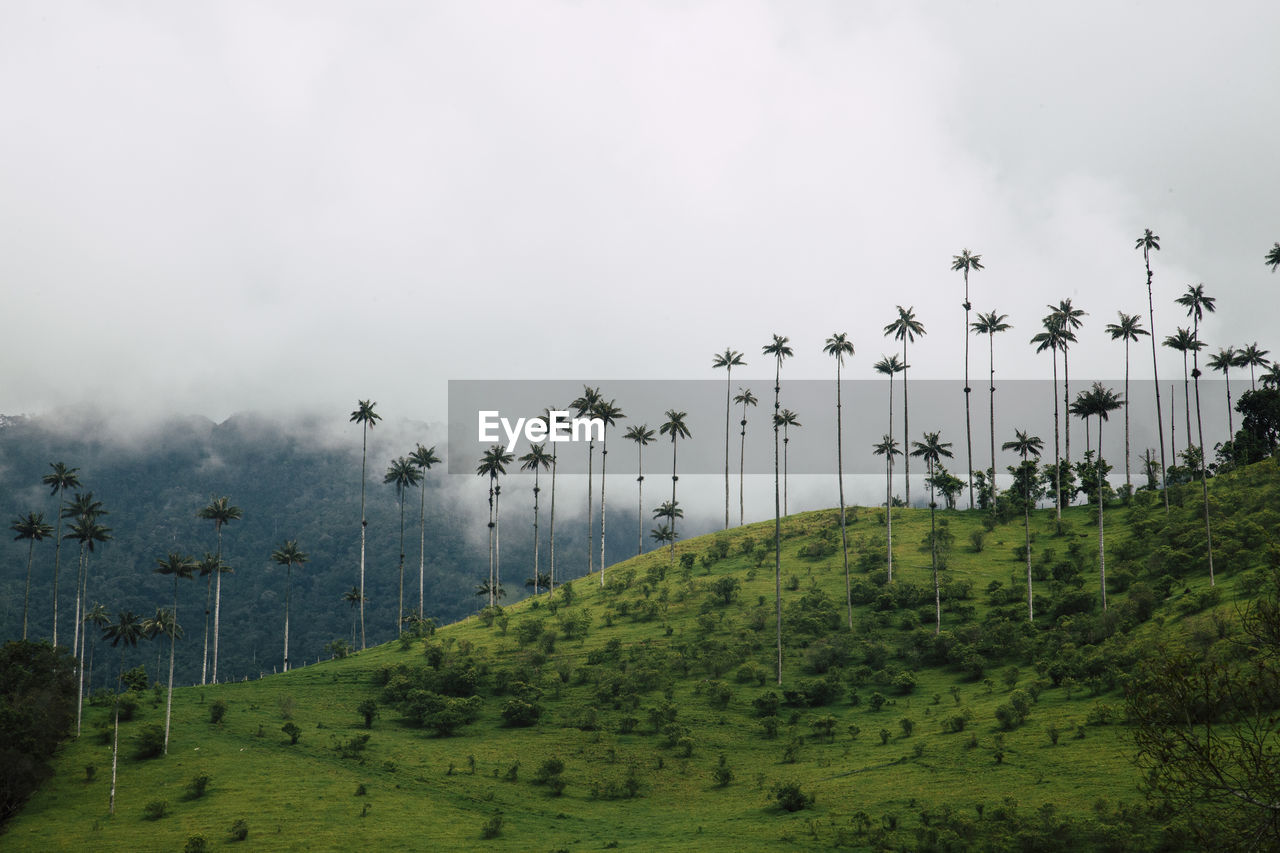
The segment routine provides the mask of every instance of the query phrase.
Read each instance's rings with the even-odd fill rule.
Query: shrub
[[[911,718],[904,717],[899,721],[904,737],[908,737],[912,735],[914,728],[914,722]]]
[[[726,755],[722,753],[719,756],[719,761],[718,765],[713,771],[713,778],[717,787],[726,787],[733,779],[733,775],[732,770],[728,767]]]
[[[211,778],[208,774],[202,773],[193,777],[188,783],[186,787],[186,799],[199,799],[204,795]]]
[[[885,696],[877,691],[872,694],[869,700],[869,703],[872,711],[879,711],[887,701]]]
[[[814,797],[803,793],[798,783],[793,781],[776,785],[773,791],[775,799],[780,807],[789,812],[795,812],[814,805]]]
[[[165,816],[167,809],[167,801],[156,800],[147,803],[143,810],[143,816],[145,820],[155,821],[160,819]]]
[[[363,717],[364,723],[366,729],[371,729],[373,720],[378,714],[378,710],[376,702],[371,699],[365,699],[357,708],[357,713]]]
[[[242,841],[246,840],[249,832],[247,822],[242,818],[235,820],[231,827],[229,835],[231,841]]]
[[[183,849],[183,853],[206,853],[208,846],[207,842],[203,835],[196,834],[188,837]]]
[[[161,756],[164,752],[165,742],[164,728],[158,725],[147,725],[140,730],[135,741],[135,757],[139,759],[149,759]]]
[[[93,782],[96,775],[96,766],[92,764],[85,765],[86,783]]]
[[[517,697],[510,697],[504,704],[501,710],[501,714],[507,725],[515,727],[525,727],[534,725],[540,717],[543,710],[542,706],[533,702],[529,702]]]
[[[532,784],[539,785],[546,784],[551,778],[560,776],[563,772],[564,768],[564,761],[556,757],[551,757],[546,759],[540,764],[538,769],[532,777]]]
[[[494,815],[484,823],[481,829],[481,837],[484,839],[492,839],[500,835],[503,823],[503,819],[501,815]]]
[[[289,722],[282,726],[281,731],[289,736],[291,746],[297,743],[302,732],[302,731],[294,722]]]
[[[213,702],[210,706],[210,722],[214,724],[220,724],[224,719],[228,706],[226,700],[218,699]]]
[[[116,702],[119,713],[119,717],[121,721],[131,721],[134,717],[139,706],[139,702],[136,694],[130,692],[118,695]]]

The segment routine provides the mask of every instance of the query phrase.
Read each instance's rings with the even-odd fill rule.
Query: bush
[[[371,699],[365,699],[357,708],[357,713],[364,719],[364,725],[366,729],[371,729],[373,720],[378,714],[378,710],[376,702]]]
[[[157,800],[147,803],[143,810],[143,816],[145,820],[155,821],[160,819],[165,816],[167,809],[167,801]]]
[[[778,784],[773,790],[774,796],[780,807],[789,812],[795,812],[814,805],[814,797],[810,795],[805,795],[796,781]]]
[[[140,730],[135,741],[135,757],[139,759],[149,759],[159,757],[164,753],[165,743],[165,735],[163,727],[158,725],[147,725]]]
[[[291,745],[296,745],[302,732],[302,731],[294,722],[289,722],[282,726],[281,731],[289,736]]]
[[[717,787],[726,787],[733,779],[733,774],[727,763],[727,759],[725,754],[721,753],[719,756],[719,764],[713,771],[713,778]]]
[[[210,722],[214,724],[220,724],[223,720],[229,706],[225,700],[219,699],[213,702],[210,706]]]
[[[116,700],[116,704],[119,714],[120,721],[131,721],[135,716],[139,706],[139,702],[136,694],[131,692],[127,692],[119,695]]]
[[[885,696],[877,691],[872,694],[869,700],[869,703],[872,711],[879,711],[887,701]]]
[[[501,833],[503,823],[503,819],[501,815],[495,815],[484,823],[481,829],[481,837],[484,839],[492,839],[498,837]]]
[[[242,818],[236,820],[231,827],[229,835],[231,841],[242,841],[246,840],[249,832],[247,822]]]
[[[201,798],[204,795],[211,778],[208,774],[201,773],[193,777],[188,783],[186,787],[186,798],[192,800]]]
[[[525,727],[534,725],[540,717],[543,710],[542,706],[533,702],[529,702],[517,697],[510,697],[502,707],[501,714],[506,724],[515,727]]]
[[[196,834],[189,836],[183,849],[183,853],[206,853],[208,846],[207,842],[203,835]]]

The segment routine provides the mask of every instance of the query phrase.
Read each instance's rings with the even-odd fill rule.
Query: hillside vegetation
[[[773,521],[695,539],[623,562],[556,591],[437,630],[262,680],[176,690],[170,755],[134,758],[135,744],[164,717],[163,690],[143,690],[132,719],[122,724],[117,816],[108,819],[110,697],[86,709],[84,735],[61,750],[51,779],[0,836],[10,850],[180,850],[201,835],[209,849],[761,850],[778,848],[953,849],[1140,849],[1188,845],[1180,816],[1147,806],[1121,690],[1129,676],[1168,643],[1210,648],[1235,634],[1238,604],[1255,596],[1276,564],[1280,477],[1271,459],[1213,480],[1216,587],[1204,567],[1199,484],[1174,491],[1170,515],[1147,493],[1106,511],[1108,610],[1100,608],[1096,507],[1036,511],[1031,518],[1036,620],[1027,621],[1022,517],[993,521],[986,513],[943,511],[942,631],[935,635],[928,510],[893,509],[894,581],[885,582],[883,508],[849,509],[854,628],[848,628],[837,511],[810,512],[782,521],[785,679],[775,683]]]

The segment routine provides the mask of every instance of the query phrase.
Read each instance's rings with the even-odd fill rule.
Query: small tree
[[[288,736],[289,736],[291,745],[296,745],[300,737],[302,731],[294,722],[287,722],[280,730]]]
[[[365,729],[371,729],[373,721],[379,714],[377,704],[373,699],[366,699],[360,703],[357,709],[357,713],[363,717]]]

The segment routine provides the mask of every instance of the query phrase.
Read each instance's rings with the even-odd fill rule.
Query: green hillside
[[[83,736],[60,751],[53,776],[0,836],[6,850],[181,850],[192,835],[203,835],[212,850],[494,849],[499,850],[753,850],[795,848],[963,849],[981,847],[1140,849],[1179,844],[1177,817],[1146,809],[1121,687],[1159,643],[1196,636],[1207,646],[1233,635],[1238,603],[1257,594],[1278,556],[1280,474],[1271,460],[1213,479],[1216,587],[1208,587],[1198,484],[1173,493],[1172,513],[1141,492],[1132,507],[1109,506],[1106,519],[1108,610],[1099,608],[1096,507],[1032,515],[1036,620],[1027,623],[1022,517],[984,526],[985,512],[938,511],[943,530],[942,633],[935,636],[928,510],[894,509],[894,583],[885,580],[883,508],[849,511],[854,628],[848,629],[837,511],[808,512],[782,521],[785,683],[776,685],[772,520],[678,544],[674,566],[664,550],[618,564],[558,592],[466,619],[435,632],[262,680],[176,690],[170,755],[149,761],[132,757],[142,729],[165,720],[162,690],[145,692],[134,720],[122,724],[117,815],[107,818],[112,746],[97,733],[110,720],[109,700],[87,709]],[[791,782],[813,803],[792,812],[780,807],[777,788]],[[185,788],[200,773],[211,777],[203,797],[189,798]],[[375,700],[378,713],[367,730],[357,707]],[[166,802],[165,816],[149,821],[143,813],[154,801]],[[229,834],[239,819],[249,831],[242,843]],[[295,745],[281,729],[288,721],[301,730]],[[227,703],[223,721],[209,721],[217,702]]]

